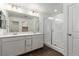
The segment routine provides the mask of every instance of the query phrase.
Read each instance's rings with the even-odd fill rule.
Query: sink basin
[[[13,35],[18,35],[18,33],[13,33]]]

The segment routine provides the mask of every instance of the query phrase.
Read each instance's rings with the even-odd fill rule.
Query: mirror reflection
[[[6,21],[5,16],[0,9],[0,29],[6,29]]]
[[[29,15],[25,15],[23,16],[22,14],[19,16],[18,12],[17,15],[16,15],[12,13],[8,13],[9,15],[9,32],[39,32],[39,18],[30,16]]]

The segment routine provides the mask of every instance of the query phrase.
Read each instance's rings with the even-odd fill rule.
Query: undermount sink
[[[13,35],[18,35],[18,33],[13,33]]]

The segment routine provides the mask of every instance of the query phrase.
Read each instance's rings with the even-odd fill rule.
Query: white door
[[[69,17],[68,21],[69,19],[68,23],[69,21],[69,27],[68,25],[69,29],[68,37],[69,39],[69,55],[74,55],[79,56],[79,4],[74,4],[70,6],[69,7]]]
[[[45,44],[51,45],[52,41],[52,35],[50,34],[52,34],[51,30],[52,32],[52,26],[51,28],[52,21],[48,19],[47,18],[44,22],[44,40]]]

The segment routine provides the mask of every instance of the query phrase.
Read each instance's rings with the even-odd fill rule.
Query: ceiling
[[[10,3],[17,6],[18,7],[20,7],[27,10],[27,9],[32,10],[39,12],[46,13],[46,14],[55,15],[61,13],[62,13],[63,9],[63,4],[61,3]]]

